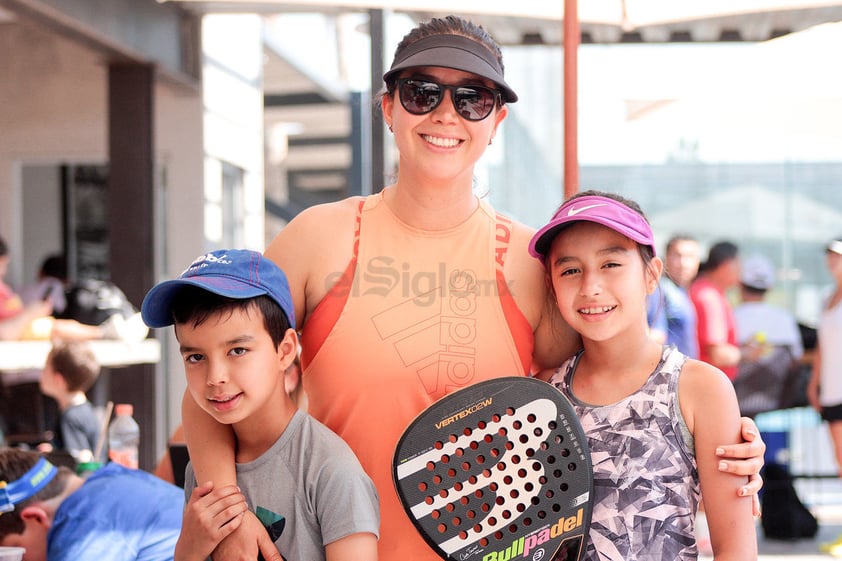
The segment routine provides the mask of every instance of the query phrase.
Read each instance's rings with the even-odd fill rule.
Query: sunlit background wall
[[[830,280],[824,265],[824,245],[842,231],[842,76],[827,66],[827,55],[842,48],[842,24],[825,24],[806,31],[762,43],[708,43],[673,45],[581,45],[579,53],[579,136],[580,188],[610,190],[639,201],[652,223],[660,249],[671,235],[681,232],[697,236],[705,250],[714,242],[727,239],[738,244],[742,254],[763,253],[777,264],[779,283],[768,298],[794,312],[801,322],[815,325],[822,295]],[[543,47],[505,48],[507,78],[522,99],[511,106],[501,146],[487,155],[485,182],[495,206],[536,227],[548,218],[562,199],[562,54],[559,48]]]

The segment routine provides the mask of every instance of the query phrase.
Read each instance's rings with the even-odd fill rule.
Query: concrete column
[[[154,263],[153,224],[155,168],[154,149],[154,99],[155,73],[152,64],[110,64],[108,75],[108,133],[109,139],[108,224],[110,240],[110,264],[111,280],[121,288],[135,307],[139,307],[146,292],[154,283]],[[116,402],[128,402],[134,404],[134,416],[141,428],[140,467],[151,471],[156,461],[155,398],[155,371],[153,365],[136,365],[112,371],[109,379],[111,399]]]

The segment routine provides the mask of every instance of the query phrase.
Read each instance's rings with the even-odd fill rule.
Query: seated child
[[[379,521],[378,498],[373,484],[348,446],[338,436],[297,407],[285,391],[284,374],[297,355],[298,343],[293,308],[286,275],[272,262],[257,252],[246,250],[218,250],[198,258],[179,278],[158,284],[147,293],[140,312],[149,327],[173,326],[183,359],[189,392],[198,405],[219,422],[231,425],[236,441],[237,483],[248,504],[260,520],[284,559],[309,561],[349,559],[375,561]],[[176,560],[206,559],[223,539],[242,523],[244,514],[237,495],[228,488],[214,489],[212,481],[199,485],[189,467],[185,483],[185,496],[189,498],[175,556]]]
[[[100,373],[100,366],[89,345],[84,342],[59,342],[54,344],[48,355],[39,380],[39,386],[42,393],[56,400],[59,410],[59,417],[51,449],[68,451],[77,461],[90,461],[90,455],[96,448],[101,424],[93,407],[85,393],[95,382]],[[96,461],[106,461],[104,455]],[[51,451],[46,447],[40,447],[44,451]]]
[[[0,481],[8,483],[0,493],[0,546],[26,548],[26,561],[64,561],[88,559],[115,561],[171,561],[181,526],[183,501],[180,489],[140,470],[133,470],[111,463],[85,478],[75,475],[68,467],[56,467],[35,452],[11,448],[0,448]]]

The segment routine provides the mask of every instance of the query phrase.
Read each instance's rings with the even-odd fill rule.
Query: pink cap
[[[589,221],[603,225],[627,237],[640,244],[651,247],[654,256],[655,252],[653,232],[647,220],[640,214],[625,204],[609,197],[594,195],[572,198],[563,204],[548,223],[536,232],[529,244],[529,251],[532,256],[543,261],[549,251],[554,239],[563,228],[577,221]]]

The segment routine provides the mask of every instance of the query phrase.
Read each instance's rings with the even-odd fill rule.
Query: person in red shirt
[[[691,284],[690,295],[697,314],[697,333],[700,360],[707,362],[723,370],[730,379],[734,380],[737,374],[737,367],[741,358],[741,351],[737,339],[736,325],[733,310],[726,296],[727,290],[738,285],[740,278],[740,267],[737,245],[727,241],[715,243],[710,249],[707,260],[701,267],[699,277]]]

